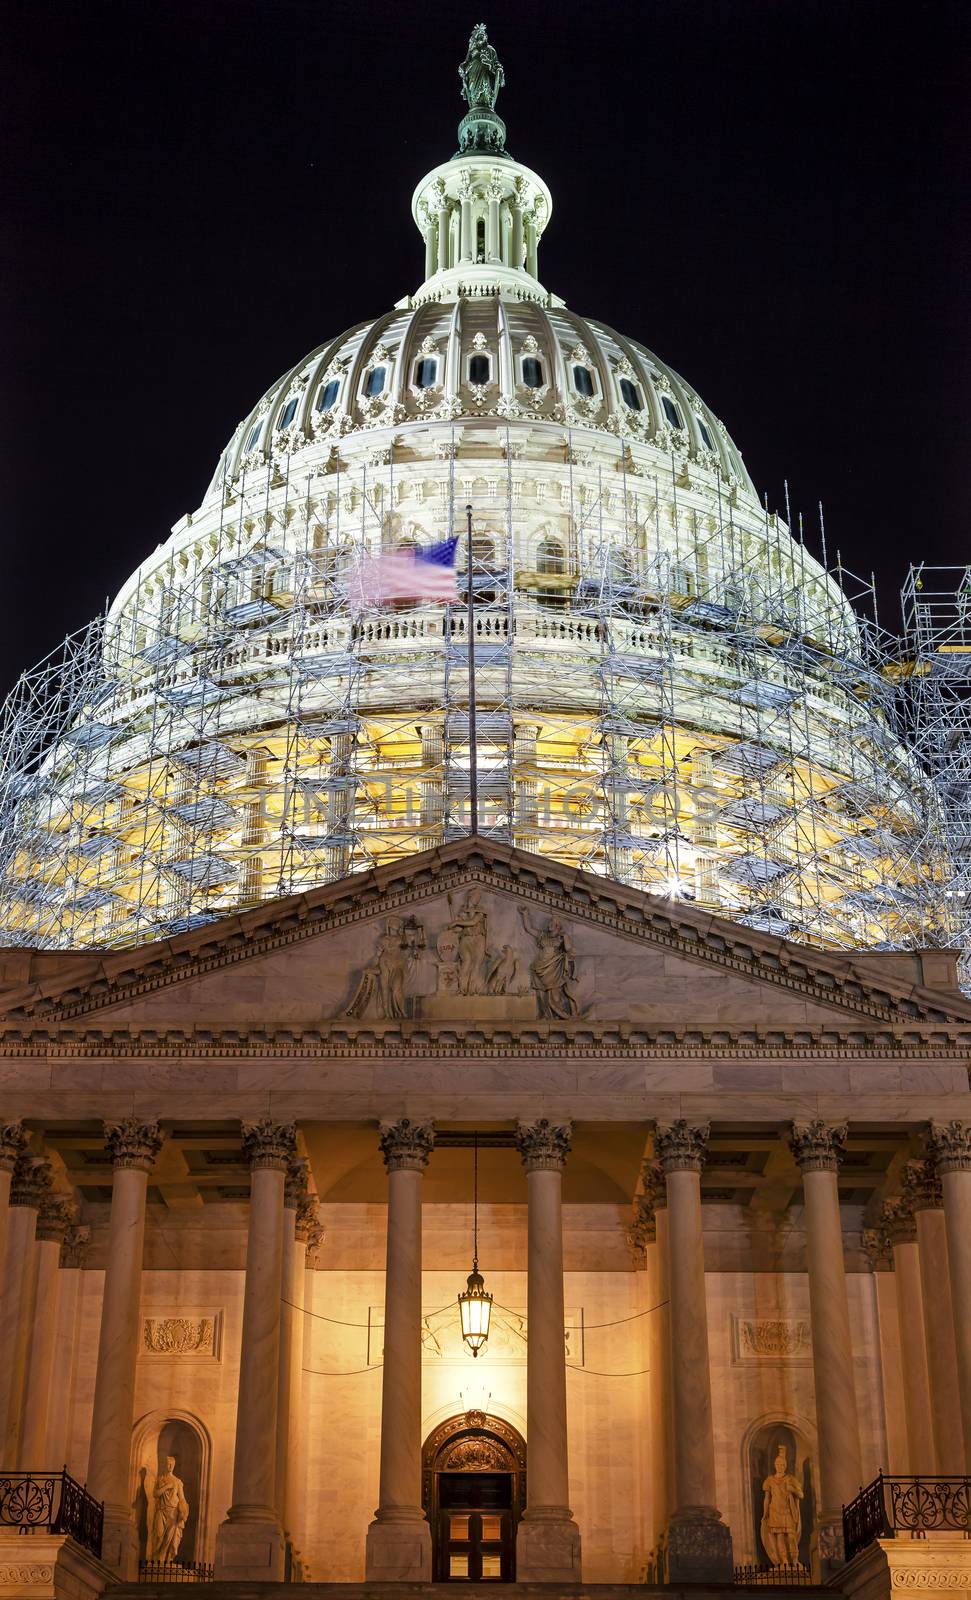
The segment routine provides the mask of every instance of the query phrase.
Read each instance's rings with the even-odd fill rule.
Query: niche
[[[799,1563],[809,1569],[811,1565],[811,1544],[815,1521],[815,1499],[811,1456],[807,1443],[792,1425],[781,1421],[762,1424],[750,1438],[748,1467],[750,1477],[753,1524],[753,1547],[757,1564],[778,1564],[788,1559],[786,1540],[764,1535],[763,1518],[766,1499],[765,1482],[776,1474],[777,1459],[783,1450],[786,1458],[784,1470],[801,1488],[801,1497],[790,1490],[788,1495],[781,1486],[773,1498],[777,1506],[787,1501],[796,1523],[795,1539]]]
[[[175,1560],[182,1566],[206,1560],[206,1524],[208,1477],[208,1439],[194,1420],[157,1414],[144,1424],[136,1445],[134,1504],[140,1562],[151,1560],[155,1555],[152,1544],[152,1520],[155,1507],[154,1490],[158,1478],[167,1471],[167,1457],[174,1457],[174,1475],[182,1482],[184,1495],[189,1509]]]

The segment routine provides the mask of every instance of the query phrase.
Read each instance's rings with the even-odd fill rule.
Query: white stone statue
[[[801,1510],[799,1502],[803,1497],[803,1489],[797,1478],[788,1471],[788,1454],[785,1445],[780,1443],[776,1453],[773,1473],[763,1481],[763,1513],[760,1528],[762,1542],[772,1566],[799,1565],[799,1541],[801,1533]]]
[[[152,1505],[148,1536],[148,1556],[151,1561],[172,1562],[176,1561],[189,1513],[189,1506],[185,1496],[183,1483],[175,1474],[175,1456],[169,1455],[165,1458],[166,1470],[157,1477],[152,1492]]]
[[[374,1001],[378,1015],[390,1019],[404,1018],[406,1014],[404,987],[407,968],[414,959],[414,953],[402,917],[388,917],[385,924],[385,930],[379,937],[374,959],[362,972],[356,991],[346,1011],[347,1017],[358,1018],[363,1016],[370,1002]]]
[[[573,990],[576,971],[575,951],[568,933],[559,918],[551,918],[548,927],[531,924],[525,911],[521,908],[520,913],[523,925],[535,942],[536,952],[530,968],[532,986],[536,994],[539,1014],[543,1018],[565,1019],[577,1015],[579,1009]]]
[[[459,965],[458,984],[460,993],[465,995],[480,994],[483,989],[483,969],[487,956],[488,927],[486,909],[482,906],[480,891],[473,888],[466,893],[464,906],[458,909],[454,906],[451,894],[447,896],[450,916],[449,929],[456,937],[458,942]]]

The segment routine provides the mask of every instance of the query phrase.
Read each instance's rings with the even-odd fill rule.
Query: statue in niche
[[[486,910],[481,903],[481,895],[479,889],[470,889],[466,894],[464,906],[456,911],[451,894],[447,896],[450,918],[447,931],[454,936],[457,944],[458,964],[457,984],[458,992],[464,995],[481,994],[483,990],[484,968],[487,958],[488,927]]]
[[[803,1497],[803,1487],[789,1469],[788,1449],[780,1442],[774,1460],[774,1470],[763,1482],[763,1508],[760,1530],[762,1543],[772,1566],[800,1565],[799,1544],[802,1525],[800,1501]]]
[[[189,1506],[185,1496],[183,1483],[175,1474],[176,1457],[168,1454],[165,1458],[165,1471],[158,1476],[153,1487],[151,1517],[148,1535],[148,1558],[152,1561],[175,1563],[189,1514]]]
[[[405,982],[407,972],[415,958],[415,935],[401,917],[388,917],[384,931],[379,938],[373,961],[364,969],[346,1013],[349,1018],[361,1018],[371,1001],[375,1001],[379,1014],[388,1018],[402,1018],[406,1017]],[[424,939],[423,930],[420,930],[423,944]]]
[[[530,967],[532,986],[536,995],[540,1018],[567,1019],[578,1014],[579,1007],[572,990],[575,982],[576,966],[575,952],[571,939],[558,918],[551,918],[547,928],[531,924],[525,911],[521,909],[520,913],[525,930],[533,939],[536,945],[536,953]]]

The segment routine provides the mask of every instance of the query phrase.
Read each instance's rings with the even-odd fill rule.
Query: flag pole
[[[467,609],[466,622],[468,657],[469,701],[470,804],[471,834],[477,836],[479,818],[478,801],[476,706],[476,691],[474,649],[473,562],[472,539],[472,504],[466,505],[467,528]]]

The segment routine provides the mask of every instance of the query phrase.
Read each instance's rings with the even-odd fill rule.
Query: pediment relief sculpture
[[[369,960],[358,972],[352,996],[343,1014],[350,1018],[410,1019],[471,1016],[489,1020],[575,1017],[582,1011],[576,996],[577,961],[573,941],[563,921],[554,917],[533,923],[522,908],[518,919],[507,915],[501,928],[478,888],[472,886],[463,895],[445,894],[445,917],[419,919],[416,915],[386,917]]]

